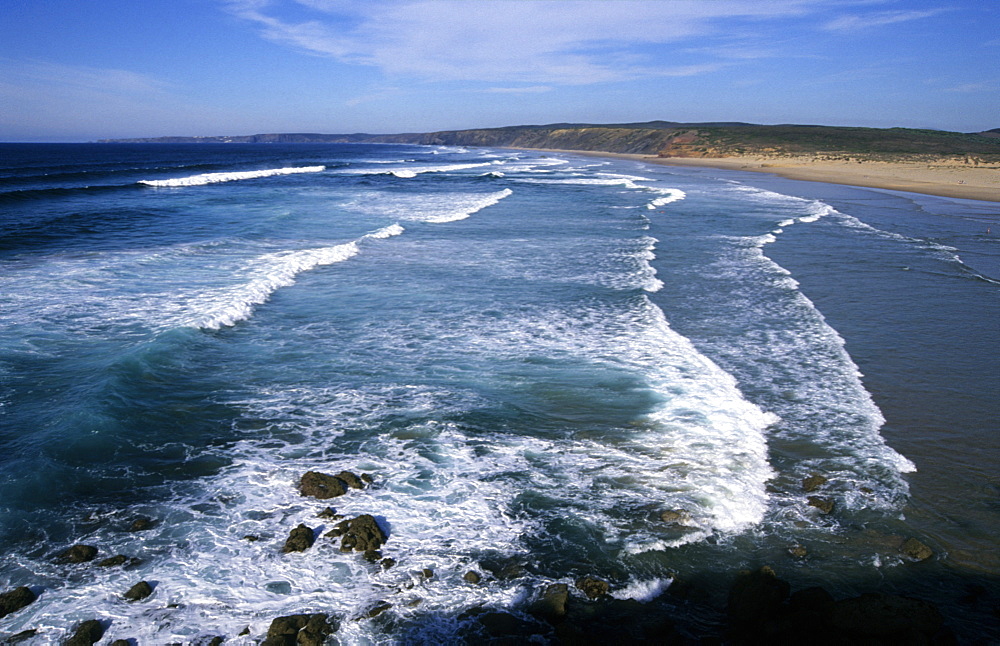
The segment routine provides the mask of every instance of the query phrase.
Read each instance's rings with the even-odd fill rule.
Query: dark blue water
[[[461,612],[479,606],[518,610],[538,587],[590,574],[610,580],[615,597],[648,600],[682,579],[717,574],[704,594],[720,596],[736,568],[770,563],[796,586],[823,584],[840,597],[879,587],[941,602],[961,634],[989,634],[990,594],[996,601],[996,438],[1000,298],[997,208],[992,204],[781,180],[769,177],[514,151],[383,145],[3,145],[0,162],[0,584],[41,590],[34,605],[2,620],[3,634],[33,628],[54,642],[81,619],[105,618],[115,636],[151,643],[188,642],[203,634],[263,634],[272,617],[310,610],[357,618],[378,601],[392,602],[391,619],[346,621],[338,634],[344,643],[448,642],[461,630]],[[301,523],[321,531],[323,503],[298,496],[296,482],[306,470],[370,472],[376,485],[333,501],[341,515],[374,514],[390,533],[382,552],[399,563],[383,572],[325,539],[300,556],[279,551],[290,529]],[[66,566],[53,557],[77,541],[144,560],[132,569]],[[829,515],[808,504],[800,482],[813,473],[829,478],[820,494],[835,503]],[[122,604],[116,597],[140,578],[156,582],[155,596],[143,606]],[[934,560],[909,564],[896,549],[910,535],[935,548]],[[156,519],[151,531],[123,531],[139,515]],[[496,563],[518,563],[517,576],[495,577]],[[461,577],[471,569],[485,575],[486,584],[472,587]],[[970,584],[987,590],[974,605],[963,600]],[[664,510],[680,511],[679,524],[659,520]],[[709,610],[691,613],[694,624],[713,621]],[[792,544],[807,548],[805,559],[787,555]]]

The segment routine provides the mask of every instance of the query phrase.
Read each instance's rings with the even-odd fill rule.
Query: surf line
[[[247,282],[214,290],[193,299],[188,305],[198,313],[184,323],[185,327],[214,330],[232,326],[251,317],[256,307],[268,301],[272,294],[281,288],[293,285],[300,274],[318,267],[346,261],[360,253],[359,243],[369,240],[378,240],[400,235],[406,230],[398,224],[393,224],[346,243],[325,247],[277,252],[259,256],[249,263],[246,270],[252,278]]]

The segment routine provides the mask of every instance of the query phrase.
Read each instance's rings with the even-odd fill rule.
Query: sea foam
[[[270,169],[251,171],[236,171],[201,174],[187,177],[159,180],[139,180],[139,184],[157,187],[181,187],[198,186],[217,183],[302,173],[313,173],[325,171],[326,167],[322,165],[318,166],[296,167]]]

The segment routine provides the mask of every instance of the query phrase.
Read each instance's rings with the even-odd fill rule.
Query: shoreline
[[[806,157],[772,157],[747,156],[719,158],[693,158],[663,157],[641,154],[551,149],[531,149],[536,150],[631,160],[660,165],[698,167],[773,174],[787,179],[910,192],[945,197],[994,202],[1000,202],[1000,169],[952,164],[934,164],[927,162],[878,162],[816,161]]]

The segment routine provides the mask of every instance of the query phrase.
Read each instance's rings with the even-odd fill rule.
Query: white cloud
[[[341,0],[247,0],[232,0],[227,4],[233,13],[256,24],[267,39],[344,62],[374,66],[388,75],[434,81],[475,81],[545,85],[567,85],[705,73],[718,69],[709,64],[692,64],[686,59],[661,63],[647,51],[674,42],[720,33],[733,21],[772,19],[807,14],[821,4],[813,0],[659,0],[494,0],[486,3],[469,0],[404,0],[384,2],[349,3]]]
[[[934,9],[936,10],[912,11],[891,11],[860,15],[845,15],[827,23],[824,28],[831,31],[847,31],[877,27],[931,17],[942,13],[945,9]]]

